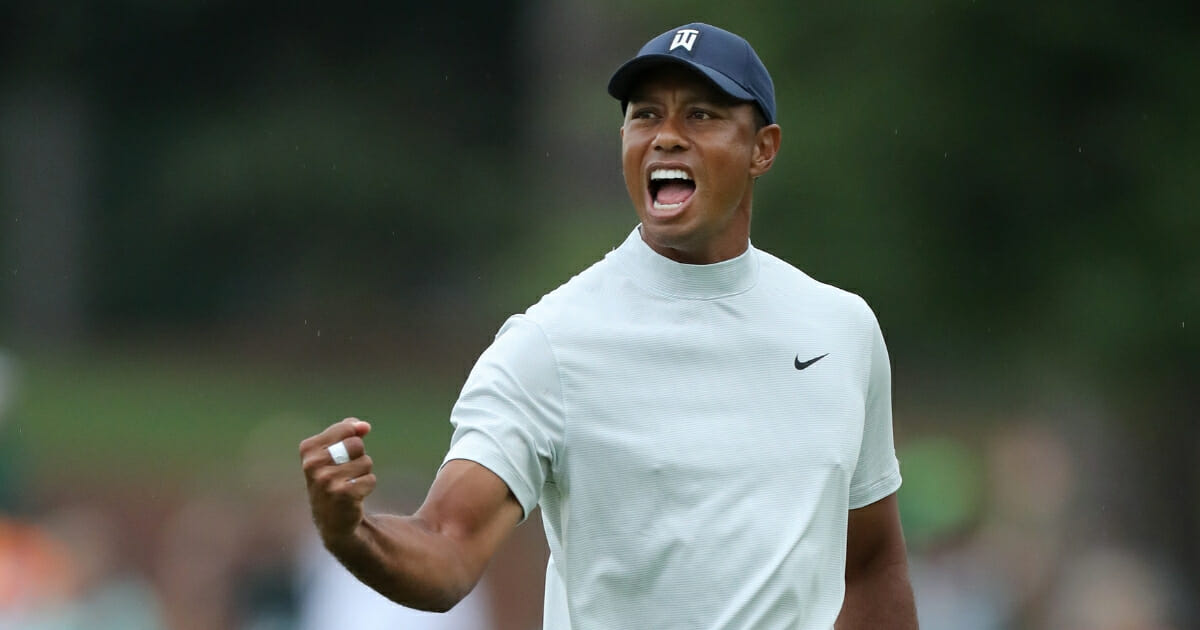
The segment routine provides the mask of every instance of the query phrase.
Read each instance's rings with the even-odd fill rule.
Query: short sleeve
[[[872,337],[863,436],[856,467],[851,480],[849,503],[851,509],[863,507],[894,493],[901,485],[899,466],[895,453],[892,425],[891,382],[891,372],[888,352],[878,323],[872,313],[871,319]]]
[[[501,328],[492,344],[480,357],[467,379],[450,415],[454,430],[449,450],[442,463],[457,459],[474,461],[494,472],[504,481],[520,503],[526,517],[539,501],[544,484],[553,480],[556,456],[560,449],[564,421],[559,377],[553,352],[543,331],[535,322],[522,314],[510,318]]]

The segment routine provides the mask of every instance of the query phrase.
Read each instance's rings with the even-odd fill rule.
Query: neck
[[[712,231],[693,235],[689,239],[674,241],[656,240],[644,230],[640,230],[642,240],[655,252],[676,262],[694,265],[712,264],[735,258],[744,253],[749,247],[751,208],[750,194],[747,195],[725,223],[713,227]]]

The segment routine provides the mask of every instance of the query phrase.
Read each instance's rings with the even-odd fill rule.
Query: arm
[[[313,518],[326,548],[356,577],[393,601],[418,609],[441,611],[449,610],[473,588],[496,549],[519,522],[524,512],[503,481],[487,468],[466,460],[449,461],[439,472],[422,506],[411,516],[365,514],[363,501],[376,484],[370,457],[365,454],[362,439],[371,428],[364,422],[349,418],[300,443],[300,451]],[[343,440],[352,460],[339,466],[333,463],[325,447]]]
[[[913,595],[908,575],[905,545],[900,523],[897,499],[894,493],[874,503],[849,511],[846,568],[846,591],[843,607],[835,625],[836,630],[852,630],[886,628],[897,630],[916,630],[918,626]]]

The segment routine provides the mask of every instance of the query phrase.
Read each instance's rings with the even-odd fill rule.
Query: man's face
[[[657,252],[682,263],[703,264],[732,258],[744,252],[749,238],[750,210],[754,178],[769,169],[779,142],[779,127],[773,124],[756,130],[754,104],[734,102],[699,75],[681,67],[665,66],[648,71],[631,93],[622,129],[622,163],[627,188],[642,225],[642,238]]]

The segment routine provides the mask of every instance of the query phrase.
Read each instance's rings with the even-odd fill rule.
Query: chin
[[[649,242],[660,247],[682,250],[688,250],[688,244],[692,239],[692,233],[684,226],[676,222],[668,222],[654,221],[650,222],[642,221],[642,237]]]

